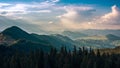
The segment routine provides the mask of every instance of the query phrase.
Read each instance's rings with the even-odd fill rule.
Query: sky
[[[18,26],[30,32],[38,33],[51,32],[59,32],[67,30],[73,31],[85,29],[120,29],[120,1],[118,0],[0,0],[0,29],[2,30],[8,27],[13,26]]]

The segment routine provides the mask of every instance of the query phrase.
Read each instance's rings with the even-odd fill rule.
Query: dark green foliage
[[[11,55],[3,55],[1,51],[0,54],[1,52],[0,59],[0,68],[120,68],[120,54],[112,54],[110,55],[106,53],[102,54],[101,55],[99,50],[98,49],[96,55],[92,49],[87,50],[87,49],[83,47],[84,48],[79,48],[79,50],[75,49],[77,48],[75,46],[73,51],[70,51],[65,48],[67,47],[61,47],[61,50],[59,51],[56,50],[56,48],[51,48],[50,52],[49,53],[42,51],[44,50],[39,50],[33,51],[28,54],[24,53],[20,54],[22,53],[17,52]],[[3,49],[6,47],[1,47],[0,49],[4,51]]]
[[[46,52],[50,51],[51,47],[51,46],[40,43],[28,41],[26,40],[18,40],[17,43],[13,44],[10,46],[8,47],[18,51],[23,52],[27,52],[25,53],[32,51],[38,50],[42,49]]]

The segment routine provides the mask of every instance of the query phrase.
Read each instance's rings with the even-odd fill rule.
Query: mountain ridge
[[[117,36],[119,36],[120,38],[120,30],[116,30],[108,29],[104,30],[96,29],[86,29],[88,30],[84,30],[70,31],[64,31],[60,34],[65,35],[71,38],[76,39],[82,37],[83,37],[97,35],[107,35],[111,34]],[[77,36],[77,37],[74,36],[78,35]],[[71,35],[71,33],[72,33],[72,34]],[[81,35],[82,33],[82,36]],[[85,35],[86,36],[84,36],[84,35]]]
[[[74,42],[74,41],[65,36],[59,35],[58,34],[54,35],[45,35],[31,34],[28,33],[22,29],[16,26],[11,26],[13,27],[10,27],[6,29],[0,33],[0,45],[2,41],[3,45],[12,47],[13,48],[18,48],[23,50],[24,52],[25,50],[25,49],[29,50],[31,49],[30,47],[37,49],[39,49],[43,47],[44,48],[49,49],[50,47],[54,47],[58,49],[60,49],[60,47],[65,46],[70,49],[72,49]],[[26,40],[22,42],[19,42],[23,40]],[[24,48],[25,46],[26,48]]]
[[[43,49],[48,51],[49,48],[54,47],[58,49],[59,49],[63,46],[64,46],[68,49],[73,49],[74,46],[78,47],[77,48],[82,47],[86,47],[90,48],[88,47],[99,48],[113,48],[120,45],[119,42],[120,37],[118,37],[114,35],[110,34],[104,36],[106,37],[107,36],[110,38],[105,40],[100,39],[96,39],[96,38],[98,38],[93,36],[95,39],[78,39],[79,40],[68,38],[70,37],[65,35],[59,34],[44,35],[32,34],[28,33],[22,29],[16,26],[11,26],[13,27],[10,27],[6,29],[0,33],[0,45],[2,45],[2,44],[9,47],[15,48],[19,48],[25,51],[25,49],[30,50],[31,48],[35,49],[39,49],[43,48]],[[80,33],[78,33],[77,36],[78,38],[78,36],[82,38],[83,37],[89,37],[88,35]],[[96,35],[95,36],[101,37],[103,36]],[[71,35],[74,35],[74,33],[72,34],[71,32]],[[92,37],[91,34],[90,36]],[[24,48],[25,47],[27,48]]]

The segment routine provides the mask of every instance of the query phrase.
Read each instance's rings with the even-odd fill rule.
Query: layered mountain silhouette
[[[6,46],[15,50],[21,51],[25,51],[25,52],[38,49],[43,49],[45,51],[50,51],[48,50],[52,47],[45,41],[43,41],[31,35],[23,30],[16,26],[12,26],[12,27],[6,29],[0,33],[0,45]]]
[[[79,47],[86,47],[103,48],[112,48],[120,45],[119,43],[120,37],[116,36],[117,35],[110,34],[102,36],[91,36],[81,33],[65,32],[64,31],[64,35],[56,34],[48,35],[44,35],[32,34],[28,33],[22,29],[16,26],[11,26],[13,27],[10,27],[6,29],[0,33],[0,46],[1,50],[3,48],[9,50],[7,51],[11,50],[13,52],[17,50],[18,51],[23,52],[27,52],[36,50],[40,50],[41,49],[47,52],[50,51],[51,47],[54,47],[58,49],[58,50],[63,46],[67,48],[68,49],[73,49],[74,46]],[[70,39],[72,38],[76,38],[79,37],[82,39]],[[105,38],[106,40],[101,39],[102,37]],[[99,40],[98,41],[98,37],[101,37]],[[71,36],[70,38],[68,37]],[[4,49],[3,51],[5,51]]]
[[[32,34],[33,36],[40,39],[41,40],[43,40],[49,42],[50,46],[51,44],[52,46],[57,48],[58,49],[63,46],[64,46],[69,49],[70,49],[74,48],[72,47],[76,45],[74,41],[66,36],[63,36],[59,34],[47,35],[42,35]]]
[[[0,33],[0,45],[6,46],[11,48],[15,50],[24,51],[28,51],[32,50],[43,49],[45,51],[49,51],[51,47],[54,47],[58,49],[63,46],[68,47],[66,48],[72,49],[75,43],[74,42],[74,41],[66,36],[58,35],[60,34],[48,35],[42,35],[34,34],[30,34],[20,28],[16,26],[11,26],[13,27],[10,27],[6,29]]]
[[[77,39],[82,37],[91,36],[97,35],[100,36],[98,35],[102,36],[100,35],[105,36],[111,34],[112,35],[120,37],[120,30],[109,30],[105,29],[107,30],[103,30],[91,29],[87,29],[89,30],[85,30],[71,31],[63,31],[62,34],[63,35],[67,36],[73,39]]]

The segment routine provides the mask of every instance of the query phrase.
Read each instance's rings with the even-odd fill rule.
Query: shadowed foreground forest
[[[49,53],[43,52],[45,51],[39,50],[33,51],[28,54],[24,53],[20,54],[22,53],[16,52],[15,54],[9,55],[5,55],[1,53],[0,58],[0,68],[120,68],[120,54],[110,54],[110,55],[107,53],[100,54],[100,51],[98,50],[97,49],[96,53],[91,49],[87,50],[87,49],[83,47],[84,48],[79,48],[79,50],[75,49],[77,48],[75,46],[73,51],[71,51],[67,50],[66,47],[61,47],[61,49],[62,50],[58,51],[54,48],[51,48],[51,51]]]

